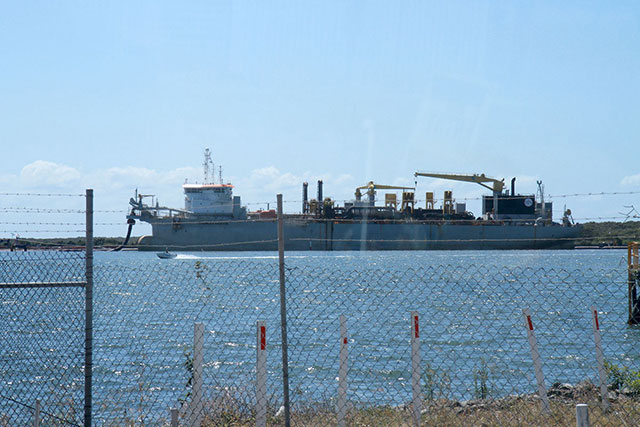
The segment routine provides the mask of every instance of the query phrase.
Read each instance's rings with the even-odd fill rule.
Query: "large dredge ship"
[[[416,172],[414,177],[428,177],[477,183],[491,190],[491,195],[482,197],[482,216],[476,217],[466,210],[466,203],[456,203],[451,191],[445,191],[440,207],[436,207],[433,193],[427,191],[423,208],[416,204],[414,187],[401,187],[369,183],[356,189],[355,199],[340,206],[332,198],[323,198],[323,181],[318,181],[316,199],[308,199],[308,184],[303,182],[301,214],[284,214],[285,250],[471,250],[572,248],[582,226],[573,224],[570,210],[565,210],[560,224],[552,220],[553,207],[551,202],[545,202],[543,184],[538,181],[538,194],[525,195],[515,194],[515,177],[511,182],[511,190],[505,190],[504,181],[487,177],[483,174],[464,175]],[[131,211],[127,218],[131,225],[136,219],[152,225],[152,236],[141,236],[136,245],[141,250],[222,251],[277,251],[277,223],[275,210],[251,212],[242,206],[240,196],[233,196],[233,186],[219,179],[218,183],[209,180],[210,152],[206,149],[204,166],[205,184],[184,184],[185,209],[161,207],[154,196],[137,194],[130,201]],[[402,191],[400,204],[395,193],[385,193],[384,205],[375,204],[378,190]]]

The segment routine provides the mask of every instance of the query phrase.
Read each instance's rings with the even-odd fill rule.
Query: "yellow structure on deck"
[[[459,181],[476,183],[490,190],[495,194],[501,194],[504,188],[504,179],[500,180],[488,177],[483,174],[474,174],[470,175],[458,174],[431,173],[423,172],[415,172],[413,177],[419,177],[417,176],[436,178]],[[491,182],[492,186],[486,185]]]
[[[358,187],[356,188],[355,195],[357,201],[361,200],[363,194],[361,190],[366,190],[366,193],[369,199],[369,202],[373,204],[375,201],[376,190],[403,190],[402,205],[402,209],[410,208],[413,209],[415,187],[394,186],[390,185],[376,184],[371,180],[367,185]],[[385,194],[385,206],[397,208],[397,199],[395,194]],[[404,190],[412,190],[410,192]]]

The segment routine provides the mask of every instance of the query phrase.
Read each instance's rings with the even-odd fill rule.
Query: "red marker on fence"
[[[591,310],[593,321],[594,338],[596,350],[596,358],[598,366],[600,385],[601,398],[604,410],[607,411],[609,407],[607,384],[607,373],[604,366],[604,357],[601,342],[600,328],[598,314],[596,307],[592,305]]]
[[[204,417],[203,379],[204,347],[204,332],[205,328],[203,323],[194,323],[194,338],[193,377],[191,401],[189,407],[189,414],[188,418],[190,425],[199,425]]]
[[[412,368],[412,398],[413,396],[412,404],[414,425],[419,427],[421,418],[420,375],[420,354],[419,323],[419,317],[417,311],[410,312],[411,318],[411,346]]]
[[[339,367],[339,380],[338,389],[337,412],[337,423],[338,427],[344,427],[346,424],[347,400],[347,386],[348,354],[348,342],[346,318],[343,314],[340,317],[340,336]]]
[[[532,356],[538,388],[539,396],[542,402],[543,412],[550,413],[550,406],[544,382],[544,377],[542,369],[540,355],[538,351],[536,339],[529,309],[523,309],[523,312],[527,334]]]
[[[263,321],[257,321],[257,339],[256,374],[256,427],[266,427],[267,400],[266,385],[267,372],[266,365],[266,323]]]

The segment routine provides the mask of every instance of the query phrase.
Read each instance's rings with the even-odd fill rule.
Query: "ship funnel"
[[[303,194],[302,192],[303,198],[303,203],[302,210],[303,214],[307,214],[309,212],[308,193],[308,184],[307,182],[303,182]]]
[[[317,185],[317,209],[316,214],[321,215],[323,210],[323,182],[322,180],[318,180]]]
[[[317,185],[317,199],[320,204],[323,200],[323,182],[322,180],[318,180]]]
[[[515,185],[516,177],[513,177],[511,181],[511,195],[514,196],[515,196]]]

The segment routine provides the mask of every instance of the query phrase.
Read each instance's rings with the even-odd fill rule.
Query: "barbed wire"
[[[38,222],[34,221],[24,222],[8,222],[0,221],[0,224],[9,225],[48,225],[71,226],[83,226],[87,223],[81,222]],[[94,226],[118,225],[122,225],[122,222],[93,222]]]
[[[82,214],[86,214],[86,210],[82,209],[56,208],[43,208],[11,207],[0,207],[0,212],[11,213],[65,213]],[[115,213],[126,214],[130,212],[127,210],[116,210],[96,209],[92,211],[95,213]]]
[[[579,193],[552,195],[546,195],[545,198],[553,199],[554,198],[566,198],[582,196],[584,197],[618,195],[635,195],[640,194],[640,191],[629,191],[627,192],[599,192]],[[258,201],[254,202],[245,202],[241,204],[244,206],[275,206],[278,202],[275,200]],[[486,195],[474,197],[457,197],[452,200],[456,201],[480,201],[484,199],[492,199],[493,195]],[[522,195],[519,194],[514,196],[507,196],[511,199],[527,199],[536,198],[536,195],[532,194]],[[224,207],[229,207],[233,206],[233,202],[224,204],[208,205],[199,206],[199,208]],[[330,199],[335,203],[353,203],[357,200],[351,199],[334,198]],[[288,200],[283,200],[283,204],[303,204],[303,199],[290,199]],[[422,203],[426,203],[427,199],[417,198],[413,200],[415,204]],[[359,202],[364,203],[368,202],[368,198],[365,193]],[[433,203],[442,202],[442,198],[434,198]],[[375,202],[384,202],[383,198],[374,198]]]
[[[42,246],[46,246],[54,248],[67,247],[71,247],[76,248],[80,246],[84,247],[84,245],[78,245],[77,243],[57,242],[50,242],[37,238],[20,237],[15,240],[22,243],[28,243],[32,245]],[[4,238],[4,240],[14,240],[14,238]],[[84,236],[76,238],[84,240]],[[49,237],[44,239],[50,239]],[[0,241],[3,240],[1,237]]]
[[[85,229],[73,230],[64,230],[57,229],[53,230],[0,230],[0,233],[85,233],[86,231]]]
[[[430,243],[434,244],[445,243],[453,244],[474,243],[516,242],[538,241],[542,243],[565,242],[588,242],[599,243],[616,239],[623,240],[636,240],[640,238],[640,233],[635,234],[622,234],[572,237],[534,238],[479,239],[441,239],[437,240],[419,239],[395,239],[391,240],[369,239],[330,239],[334,242],[345,243],[385,243],[389,244],[400,243]],[[219,251],[231,247],[240,247],[250,245],[261,245],[277,243],[277,239],[269,239],[265,240],[251,240],[227,243],[195,244],[190,245],[170,244],[150,244],[144,243],[140,246],[136,244],[126,246],[136,250],[148,251],[163,250],[169,247],[173,250],[194,251]],[[54,249],[67,247],[74,248],[83,247],[83,242],[48,242],[35,237],[18,237],[17,242],[28,243],[34,246],[32,249],[47,247]],[[325,239],[317,238],[291,238],[290,241],[326,242]],[[118,246],[117,242],[101,246],[106,248]],[[84,232],[84,230],[68,231],[71,232]],[[4,240],[13,240],[13,238],[4,238]],[[59,230],[49,232],[64,232]],[[32,231],[23,231],[24,234]],[[82,240],[84,236],[77,237]],[[33,231],[33,233],[45,231]]]
[[[83,214],[87,211],[79,209],[57,208],[37,208],[15,207],[0,207],[0,212],[11,213],[72,213]]]
[[[550,194],[545,196],[545,198],[559,198],[582,197],[603,196],[626,195],[640,195],[640,191],[630,191],[626,192],[598,192],[578,193],[562,194],[554,195]],[[493,195],[483,195],[485,196],[469,197],[455,197],[453,201],[480,201],[484,199],[492,199]],[[522,199],[537,198],[534,194],[523,195],[519,194],[514,196],[507,196],[511,199]],[[353,199],[332,199],[333,201],[340,202],[353,202]],[[300,199],[301,200],[288,200],[282,202],[284,203],[301,203],[304,201]],[[417,198],[413,200],[416,203],[425,203],[427,199]],[[363,194],[361,202],[365,202],[369,199]],[[375,202],[382,202],[385,200],[381,198],[375,198]],[[441,202],[442,198],[434,198],[433,202]],[[260,204],[275,203],[275,201],[271,202],[251,203],[254,204]]]
[[[603,191],[601,192],[572,193],[553,195],[555,194],[549,194],[545,196],[548,198],[563,198],[589,196],[625,195],[635,195],[640,194],[640,191],[621,191],[609,192]],[[0,196],[41,197],[86,197],[86,194],[65,193],[13,192],[0,192]],[[269,200],[271,201],[253,202],[244,203],[244,205],[256,205],[275,204],[277,200]],[[484,196],[457,198],[457,200],[482,200],[484,197],[491,198],[491,195]],[[511,198],[529,198],[535,195],[532,194],[528,195],[522,195],[508,196]],[[287,200],[283,203],[302,203],[302,200]],[[391,190],[376,190],[379,191],[393,191]],[[421,199],[416,199],[416,201],[424,201]],[[346,201],[350,201],[348,198],[343,200]],[[344,199],[335,199],[336,200],[341,201]]]
[[[301,214],[285,214],[285,220],[302,220],[312,222],[343,224],[357,224],[361,223],[384,224],[412,224],[416,225],[425,224],[453,224],[476,225],[494,225],[498,226],[506,223],[523,224],[532,224],[536,221],[533,219],[511,219],[498,221],[470,219],[441,219],[437,218],[429,219],[399,219],[365,218],[327,218],[303,215]],[[213,225],[235,223],[233,224],[248,223],[273,223],[277,221],[277,218],[248,219],[235,219],[203,220],[187,219],[183,217],[173,217],[180,220],[173,222],[169,222],[170,217],[158,217],[157,220],[162,221],[166,221],[166,225]],[[623,219],[640,219],[640,217],[616,216],[601,216],[597,217],[573,217],[574,221],[608,220]],[[0,224],[23,225],[82,225],[85,223],[56,223],[34,222],[23,223],[11,222],[0,222]],[[126,222],[100,222],[93,225],[111,226],[126,225]],[[557,217],[552,220],[559,222],[563,220],[563,217]],[[156,224],[159,222],[151,222]]]
[[[84,209],[52,208],[43,208],[35,207],[33,208],[8,206],[0,208],[0,212],[4,212],[19,213],[23,212],[38,213],[85,213]],[[628,192],[599,192],[579,193],[545,196],[550,199],[555,198],[586,197],[616,195],[635,195],[640,194],[640,191],[630,191]],[[65,196],[72,197],[81,196],[85,195],[56,193],[0,193],[0,195],[45,196]],[[453,199],[454,202],[465,201],[480,201],[484,199],[492,199],[492,196],[480,196],[478,197],[457,197]],[[274,200],[269,201],[243,203],[242,206],[275,206],[277,202]],[[130,212],[128,209],[95,209],[94,213],[122,213],[126,214]],[[208,207],[228,208],[233,206],[233,203],[201,206],[205,209]],[[535,195],[517,195],[508,197],[511,199],[531,199]],[[354,203],[354,199],[331,199],[335,203]],[[283,204],[302,204],[303,200],[284,200]],[[413,199],[414,205],[422,203],[426,203],[427,199]],[[147,207],[152,210],[170,210],[174,208],[162,208]],[[382,203],[385,200],[377,197],[374,202]],[[434,199],[433,203],[441,203],[442,199]],[[366,203],[368,200],[361,200],[360,203]]]
[[[496,226],[508,224],[534,224],[534,219],[511,219],[498,221],[471,219],[442,219],[438,218],[428,219],[393,219],[371,218],[327,218],[295,214],[285,214],[285,220],[303,220],[311,222],[342,224],[357,224],[362,223],[383,224],[412,224],[416,225],[447,224],[479,225]],[[183,217],[173,217],[180,220],[169,223],[167,217],[157,217],[158,221],[167,221],[167,225],[212,225],[234,223],[276,223],[277,218],[246,219],[242,220],[238,219],[204,220],[187,219]],[[84,226],[85,222],[51,222],[29,221],[0,221],[4,225],[44,225],[67,226]],[[637,215],[632,216],[621,215],[615,216],[573,217],[573,221],[616,220],[628,220],[640,219]],[[114,221],[110,222],[95,222],[93,226],[116,226],[127,225],[126,221]],[[561,222],[564,217],[555,217],[553,221]]]
[[[84,197],[87,195],[83,194],[59,193],[32,193],[10,192],[0,192],[0,196],[25,196],[48,197]]]
[[[546,197],[553,198],[560,198],[577,197],[586,196],[619,195],[633,195],[640,194],[640,191],[631,191],[627,192],[600,192],[578,193],[558,195],[549,195]]]

